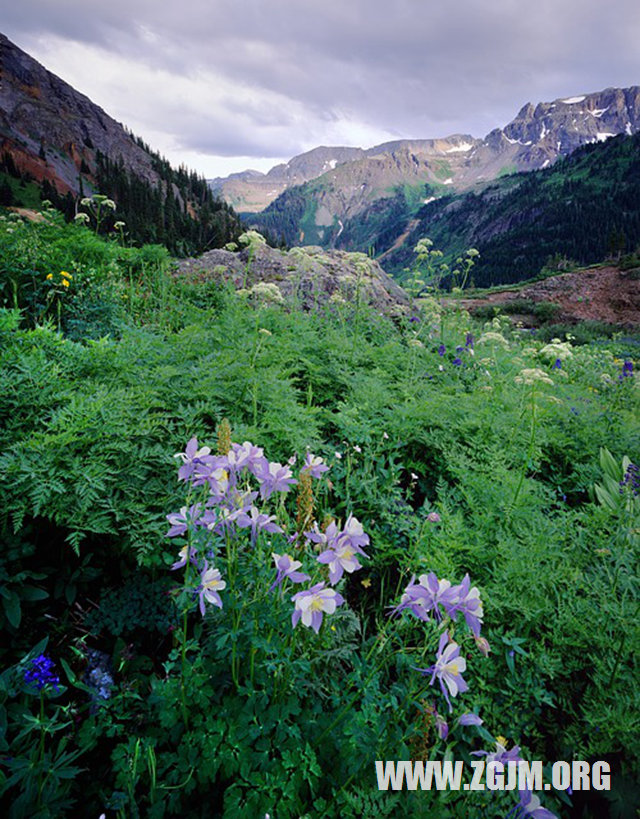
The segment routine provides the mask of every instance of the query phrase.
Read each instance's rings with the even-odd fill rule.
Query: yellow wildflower
[[[73,276],[67,272],[65,271],[61,271],[60,275],[65,279],[72,280],[73,278]]]
[[[46,276],[46,280],[52,280],[53,278],[53,273],[52,275],[51,273]]]
[[[63,278],[62,283],[63,286],[68,288],[70,284],[68,280],[64,279]]]

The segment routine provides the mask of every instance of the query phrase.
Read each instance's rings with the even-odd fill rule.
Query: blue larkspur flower
[[[57,692],[60,681],[59,676],[53,672],[54,664],[52,660],[44,654],[41,654],[30,660],[30,666],[25,670],[24,675],[25,682],[36,687],[38,691],[42,691],[47,686],[52,685]]]

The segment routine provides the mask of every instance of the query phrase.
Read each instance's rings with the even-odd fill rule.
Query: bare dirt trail
[[[484,297],[462,299],[455,302],[473,312],[474,307],[489,305],[501,306],[517,300],[527,299],[536,302],[550,302],[559,306],[560,310],[555,320],[562,322],[593,320],[628,326],[640,326],[640,280],[635,273],[611,267],[592,268],[561,274],[527,286],[488,295]]]

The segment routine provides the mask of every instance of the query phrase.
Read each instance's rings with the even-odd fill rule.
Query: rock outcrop
[[[319,247],[306,247],[283,251],[263,245],[236,252],[225,250],[212,250],[196,258],[185,259],[177,263],[176,274],[228,282],[252,300],[286,304],[308,310],[332,304],[345,304],[367,303],[380,312],[395,314],[410,311],[410,301],[406,293],[383,270],[378,263],[363,254],[340,251],[326,251]]]

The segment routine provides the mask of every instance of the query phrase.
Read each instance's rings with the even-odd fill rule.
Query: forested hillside
[[[537,274],[550,256],[558,255],[586,264],[602,260],[606,256],[634,250],[640,241],[640,135],[612,137],[605,142],[584,146],[549,169],[507,176],[479,191],[445,197],[424,205],[415,216],[416,221],[401,246],[385,255],[383,262],[384,268],[397,274],[413,262],[413,249],[419,237],[428,236],[445,255],[446,262],[466,248],[474,247],[481,251],[472,274],[477,286],[516,282]],[[406,228],[406,221],[395,220],[395,228],[377,248],[380,253],[390,247]],[[353,226],[345,225],[345,238],[350,237]]]

